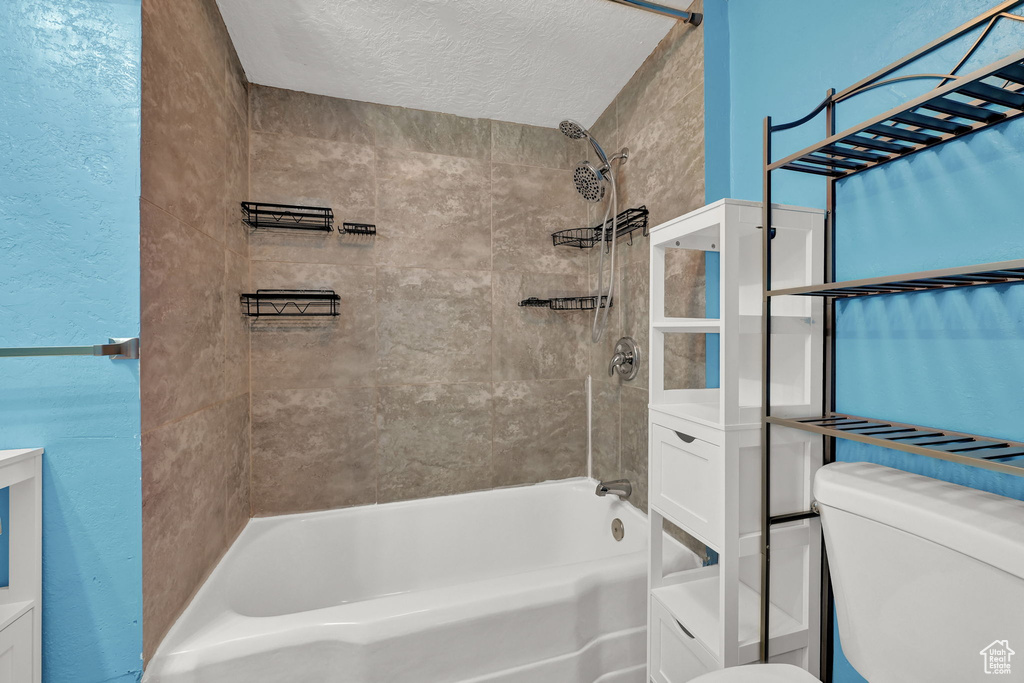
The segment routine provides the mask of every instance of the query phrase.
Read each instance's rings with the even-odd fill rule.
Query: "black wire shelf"
[[[278,229],[312,231],[329,232],[333,231],[334,214],[331,208],[251,202],[241,202],[244,223],[254,229]]]
[[[949,76],[950,81],[905,104],[768,165],[768,170],[782,169],[837,178],[846,177],[1018,117],[1024,114],[1024,50],[964,76]],[[772,130],[782,130],[794,124],[786,124]]]
[[[346,234],[365,235],[377,235],[377,230],[376,225],[364,223],[343,222],[341,232]]]
[[[254,293],[245,293],[241,295],[244,315],[255,318],[266,317],[317,317],[338,316],[340,297],[335,291],[327,289],[316,290],[261,289]]]
[[[770,416],[765,419],[770,424],[917,454],[1020,476],[1024,476],[1024,443],[912,425],[866,418],[837,413],[831,413],[825,416],[792,419]]]
[[[588,228],[563,230],[552,234],[553,246],[570,246],[582,249],[587,248],[592,248],[601,241],[603,224]],[[649,213],[646,205],[636,208],[627,209],[619,214],[617,218],[618,226],[616,238],[628,236],[632,239],[632,235],[636,230],[641,230],[643,236],[648,236],[648,221]],[[605,236],[605,241],[610,242],[612,238],[611,232],[609,230]]]
[[[544,299],[533,297],[518,302],[520,307],[527,307],[548,308],[552,310],[563,311],[594,310],[597,306],[598,296],[579,296],[577,297],[563,297]],[[609,300],[607,296],[600,296],[602,308],[613,306],[613,300]]]
[[[1024,260],[1008,261],[874,278],[774,290],[768,292],[769,296],[795,295],[840,298],[852,298],[877,295],[1001,284],[1012,284],[1024,281]]]

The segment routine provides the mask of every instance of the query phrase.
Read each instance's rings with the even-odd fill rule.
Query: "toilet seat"
[[[745,666],[732,667],[712,672],[692,679],[691,683],[819,683],[819,679],[800,668],[786,664],[754,664]]]

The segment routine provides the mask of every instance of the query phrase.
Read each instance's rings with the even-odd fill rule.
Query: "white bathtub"
[[[165,639],[147,669],[144,680],[150,683],[319,683],[635,683],[645,683],[647,517],[612,497],[596,497],[592,479],[572,480],[408,502],[251,520]],[[698,566],[697,557],[669,539],[677,568]],[[616,516],[624,522],[625,538],[614,541],[610,527]]]

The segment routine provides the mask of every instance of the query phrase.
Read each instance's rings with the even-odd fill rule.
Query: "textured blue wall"
[[[0,5],[0,221],[0,345],[94,344],[139,333],[139,175],[141,0],[4,0]],[[141,519],[138,362],[98,358],[0,359],[0,448],[44,446],[43,679],[55,683],[138,680],[141,670]]]
[[[843,303],[838,313],[837,402],[839,411],[1023,440],[1024,390],[1024,288],[999,286],[979,289],[885,297]],[[729,195],[744,199],[761,200],[762,117],[770,113],[777,123],[799,118],[820,101],[829,87],[841,89],[994,6],[996,0],[861,0],[857,3],[814,0],[728,0],[728,20],[706,30],[728,33],[728,94],[707,96],[708,118],[730,119],[729,143],[716,145],[729,150]],[[1024,233],[1019,227],[1020,189],[1024,173],[1024,122],[1013,122],[839,183],[837,211],[837,271],[842,279],[1024,257]],[[838,456],[844,460],[868,460],[1023,499],[1024,480],[892,451],[843,442]],[[839,130],[923,92],[930,82],[909,83],[856,98],[840,109]],[[822,207],[825,198],[822,180],[777,173],[774,201]],[[965,71],[1021,49],[1024,44],[1024,25],[1005,21]],[[808,132],[777,137],[776,159],[822,137],[824,121],[817,121]],[[964,42],[918,64],[920,73],[949,68],[967,48]],[[838,683],[862,680],[838,653],[835,676]],[[721,64],[707,66],[706,89],[721,88]],[[964,643],[964,647],[979,650],[987,643]]]

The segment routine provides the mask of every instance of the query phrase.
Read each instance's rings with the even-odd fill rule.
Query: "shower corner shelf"
[[[560,311],[593,310],[597,307],[598,296],[578,296],[576,297],[562,297],[543,299],[532,297],[520,301],[518,305],[522,307],[548,308],[552,310]],[[610,302],[606,296],[600,296],[601,308],[614,306],[614,298]]]
[[[253,202],[241,202],[244,223],[254,229],[275,229],[332,232],[334,216],[332,208]]]
[[[593,247],[601,241],[603,224],[592,227],[580,229],[578,228],[559,231],[552,234],[553,246],[570,246],[582,249]],[[641,230],[643,236],[649,235],[648,226],[649,212],[646,205],[628,209],[617,215],[618,228],[615,237],[631,236],[636,230]],[[611,241],[611,234],[605,236],[605,241]]]
[[[344,222],[340,231],[344,234],[363,235],[375,236],[377,233],[376,225],[366,223]]]
[[[321,317],[338,316],[340,297],[334,290],[327,289],[313,290],[260,289],[253,293],[245,293],[240,296],[244,309],[244,315],[254,318],[269,317]]]

